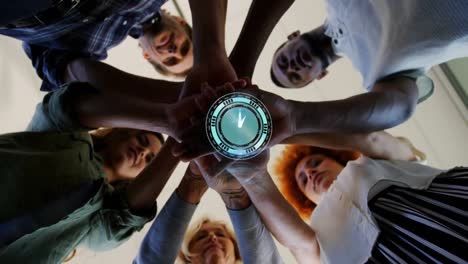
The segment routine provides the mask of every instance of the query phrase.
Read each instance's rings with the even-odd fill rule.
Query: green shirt
[[[124,198],[124,188],[115,188],[106,182],[102,167],[101,159],[94,152],[91,138],[86,130],[73,126],[73,130],[78,132],[62,132],[74,122],[70,115],[69,104],[66,100],[71,90],[79,88],[79,84],[74,84],[45,96],[43,104],[39,104],[28,130],[37,131],[0,135],[0,200],[2,208],[0,212],[0,223],[16,217],[24,215],[48,205],[74,191],[78,190],[84,184],[92,182],[99,184],[97,192],[83,205],[54,224],[44,226],[29,233],[0,249],[0,263],[61,263],[78,245],[83,244],[94,250],[103,250],[115,248],[129,238],[132,233],[139,230],[156,215],[156,207],[146,216],[135,215],[130,212]]]

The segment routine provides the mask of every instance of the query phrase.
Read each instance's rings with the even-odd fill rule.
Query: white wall
[[[394,134],[408,137],[419,148],[427,153],[430,164],[437,167],[448,168],[457,165],[468,165],[468,139],[468,125],[466,111],[456,107],[456,96],[454,96],[440,72],[434,72],[436,87],[434,96],[419,106],[415,115],[406,123],[390,130]],[[323,80],[312,84],[307,88],[296,90],[286,90],[275,88],[269,78],[269,68],[272,55],[277,46],[285,40],[288,34],[298,28],[305,31],[318,25],[325,20],[324,1],[297,0],[275,29],[260,58],[253,80],[262,88],[279,94],[290,99],[315,101],[339,99],[363,92],[360,75],[354,70],[348,60],[341,60],[330,68],[331,74]],[[22,52],[19,42],[0,36],[0,109],[1,133],[16,131],[21,131],[27,124],[35,106],[43,95],[38,91],[40,82],[26,57]],[[136,41],[130,38],[109,53],[108,63],[126,71],[150,77],[158,76],[142,58]],[[71,263],[130,263],[149,224],[143,231],[135,235],[128,243],[113,251],[98,254],[79,248],[78,255]],[[228,50],[232,49],[251,1],[230,1],[226,29],[226,44]],[[207,215],[222,219],[228,219],[224,206],[216,194],[209,191],[202,201],[194,219],[202,215]],[[186,164],[179,166],[158,200],[160,209],[177,185],[185,170]],[[280,248],[286,263],[294,263],[292,256],[284,248]],[[187,1],[179,0],[185,13],[189,14]],[[272,161],[278,154],[279,148],[274,148],[272,155]],[[173,10],[169,2],[169,9]]]

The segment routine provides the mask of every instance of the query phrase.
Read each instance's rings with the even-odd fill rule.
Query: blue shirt
[[[87,14],[80,13],[79,9],[73,10],[60,21],[56,23],[29,28],[0,29],[0,33],[23,41],[23,47],[40,77],[44,80],[41,90],[46,91],[51,91],[60,87],[64,71],[69,62],[77,58],[89,58],[100,60],[107,58],[107,50],[119,44],[129,35],[133,37],[139,37],[142,32],[140,24],[153,16],[155,12],[158,12],[161,6],[166,0],[147,0],[143,1],[127,0],[94,0],[100,2],[99,6]]]
[[[138,253],[132,264],[147,264],[151,263],[164,264],[174,264],[183,241],[185,232],[198,205],[188,203],[179,198],[175,192],[166,203],[149,230],[141,244]],[[240,252],[243,263],[268,264],[282,264],[283,262],[276,246],[269,231],[267,230],[253,205],[243,210],[228,210],[230,218],[235,230],[238,242]]]

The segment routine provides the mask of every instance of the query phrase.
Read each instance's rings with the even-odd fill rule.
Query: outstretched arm
[[[384,131],[377,132],[353,134],[323,133],[313,133],[296,135],[281,142],[284,144],[295,144],[316,146],[324,148],[348,150],[357,151],[368,157],[375,159],[392,160],[406,160],[410,161],[416,159],[414,152],[413,154],[412,146]]]
[[[133,264],[158,263],[174,263],[176,259],[189,223],[199,203],[207,188],[205,181],[200,175],[195,175],[191,169],[192,164],[187,169],[184,176],[177,189],[166,203],[149,230],[140,246],[139,252],[134,260]]]
[[[244,263],[264,263],[279,264],[283,262],[281,257],[269,231],[265,226],[254,205],[253,206],[245,190],[240,186],[239,188],[228,190],[221,194],[222,197],[225,203],[238,240],[239,249]]]
[[[138,100],[143,100],[155,103],[172,103],[176,102],[179,96],[183,83],[151,79],[131,74],[118,69],[102,62],[92,59],[80,58],[72,61],[67,65],[64,76],[65,83],[76,81],[81,82],[87,82],[97,89],[101,93],[107,95],[116,95],[129,98],[134,98]]]
[[[413,114],[418,98],[418,91],[414,80],[407,78],[398,78],[376,84],[372,91],[345,99],[341,100],[321,102],[303,102],[291,101],[293,106],[296,126],[294,134],[299,134],[317,132],[359,133],[377,131],[393,127],[407,120]]]
[[[299,263],[309,263],[314,260],[318,260],[319,254],[319,249],[314,232],[299,216],[283,197],[273,182],[266,169],[266,164],[269,158],[268,152],[265,152],[254,158],[249,160],[235,162],[227,167],[227,171],[235,177],[243,187],[258,211],[266,227],[280,243],[289,248],[296,258]],[[204,178],[211,187],[210,182],[215,182],[220,180],[218,175],[223,172],[212,168],[226,165],[219,163],[213,156],[205,156],[195,160]]]
[[[295,0],[278,0],[274,1],[266,0],[254,0],[250,8],[245,22],[234,48],[229,57],[231,63],[239,77],[247,77],[252,78],[256,63],[272,31],[279,20],[292,4]]]
[[[165,143],[156,157],[128,186],[126,190],[126,196],[127,204],[133,213],[145,212],[152,208],[156,200],[175,169],[179,162],[179,159],[174,159],[171,153],[171,149],[174,143],[173,139],[168,139]]]
[[[290,249],[296,259],[300,263],[313,263],[314,260],[318,261],[319,255],[319,250],[314,231],[301,219],[297,213],[284,198],[276,187],[266,169],[262,175],[251,177],[250,180],[242,182],[242,184],[251,199],[267,228],[280,243]]]
[[[190,7],[192,14],[194,63],[191,71],[185,81],[183,90],[180,95],[180,98],[199,92],[200,83],[206,82],[215,86],[236,80],[237,76],[228,59],[225,48],[225,24],[227,5],[227,1],[221,0],[189,0]]]

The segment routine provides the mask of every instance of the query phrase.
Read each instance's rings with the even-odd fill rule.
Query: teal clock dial
[[[206,120],[206,130],[209,141],[213,148],[226,157],[237,160],[242,159],[249,159],[260,153],[268,143],[271,137],[272,125],[270,114],[261,101],[249,94],[234,92],[226,95],[220,98],[210,107]]]

